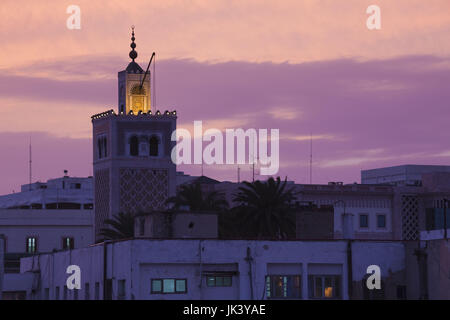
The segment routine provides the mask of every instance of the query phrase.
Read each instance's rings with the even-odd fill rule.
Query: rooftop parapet
[[[91,117],[92,121],[103,118],[106,118],[111,116],[130,117],[150,117],[148,116],[157,117],[176,117],[176,112],[175,110],[171,111],[166,110],[163,114],[160,110],[158,110],[153,114],[151,110],[147,113],[140,111],[136,114],[134,114],[132,110],[127,114],[124,112],[117,113],[112,109],[109,110],[101,113],[96,114]]]

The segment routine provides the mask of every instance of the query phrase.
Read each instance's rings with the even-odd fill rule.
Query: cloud
[[[84,177],[92,175],[92,154],[91,139],[86,138],[76,139],[65,137],[59,137],[43,132],[32,131],[26,132],[6,132],[0,132],[0,147],[3,151],[0,156],[1,165],[0,168],[0,175],[2,178],[0,185],[0,194],[5,194],[20,191],[20,185],[28,183],[29,171],[29,144],[31,138],[32,148],[32,175],[33,181],[44,181],[62,176],[64,170],[68,170],[70,176],[79,176]]]
[[[194,120],[203,120],[204,128],[213,127],[221,129],[232,128],[280,129],[280,175],[301,182],[309,182],[310,133],[313,132],[313,182],[344,181],[359,181],[359,170],[404,163],[435,164],[448,164],[448,158],[441,155],[450,149],[446,130],[448,126],[450,93],[447,87],[450,82],[450,70],[446,67],[450,62],[450,57],[424,56],[405,56],[392,59],[363,60],[357,59],[343,59],[304,63],[253,63],[241,61],[218,63],[204,63],[183,59],[157,61],[156,71],[157,106],[152,109],[177,110],[178,127],[192,126]],[[0,75],[0,128],[11,133],[0,140],[0,149],[7,150],[9,139],[16,139],[11,134],[33,131],[45,132],[49,137],[42,140],[49,158],[59,157],[60,150],[53,146],[66,136],[69,140],[86,142],[71,145],[73,157],[90,153],[91,115],[112,108],[116,108],[117,94],[116,72],[125,68],[126,62],[118,58],[100,63],[102,57],[85,56],[80,60],[74,58],[50,62],[41,67],[33,67],[27,77],[9,69]],[[236,179],[236,170],[216,170],[205,166],[204,171],[217,178],[229,180]],[[26,154],[16,153],[2,161],[3,166],[12,167],[27,160]],[[92,163],[88,161],[70,162],[69,171],[89,172]],[[0,183],[3,190],[24,180],[18,177],[14,183],[10,179]],[[198,166],[188,166],[179,169],[196,174],[201,173]],[[367,84],[380,84],[376,90],[367,90]],[[279,111],[282,116],[278,118],[269,116]],[[76,73],[75,79],[70,78],[72,71]],[[52,79],[53,71],[59,75]],[[249,172],[243,169],[242,176]],[[294,114],[296,118],[288,121]]]
[[[272,110],[268,110],[269,115],[273,117],[274,119],[285,120],[293,120],[297,118],[300,114],[301,112],[292,108],[289,108],[277,107]]]
[[[194,58],[198,61],[239,61],[256,62],[269,61],[278,62],[289,61],[295,63],[309,61],[334,60],[340,58],[362,57],[366,59],[388,58],[408,54],[434,54],[445,55],[450,53],[448,33],[450,3],[446,0],[377,0],[377,4],[382,8],[382,30],[369,31],[366,26],[366,8],[374,2],[366,0],[344,0],[300,1],[296,0],[270,1],[249,0],[245,1],[198,1],[170,0],[160,1],[134,0],[132,6],[120,0],[97,1],[79,0],[75,3],[81,7],[81,30],[68,30],[66,26],[68,1],[27,1],[25,6],[22,1],[2,0],[0,11],[0,34],[2,41],[0,53],[0,67],[18,67],[33,61],[51,60],[89,54],[101,56],[113,55],[127,57],[130,40],[130,25],[136,25],[137,50],[141,59],[146,60],[153,51],[157,51],[159,57],[166,59],[183,58]]]

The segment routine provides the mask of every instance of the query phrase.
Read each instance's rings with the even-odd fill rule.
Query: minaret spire
[[[136,50],[135,52],[136,45],[134,41],[135,41],[135,35],[134,30],[135,26],[134,25],[130,28],[132,28],[132,38],[131,36],[132,44],[131,42],[130,46],[132,49],[129,54],[129,56],[132,60],[134,62],[138,55]]]

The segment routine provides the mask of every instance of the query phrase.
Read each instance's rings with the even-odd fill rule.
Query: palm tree
[[[120,212],[111,219],[105,219],[106,228],[101,228],[100,235],[104,237],[104,240],[115,240],[133,238],[134,236],[134,221],[135,215],[131,213],[124,213]]]
[[[190,184],[182,185],[179,189],[176,196],[168,199],[167,202],[173,204],[175,209],[179,209],[183,207],[188,207],[190,211],[220,211],[225,210],[228,206],[228,204],[224,197],[223,193],[216,191],[204,191],[199,183]]]
[[[282,182],[278,176],[277,179],[269,178],[266,182],[256,181],[252,183],[244,182],[244,186],[239,188],[234,200],[238,205],[235,209],[235,216],[240,222],[241,230],[240,234],[258,238],[268,238],[285,239],[294,237],[295,233],[295,220],[292,208],[291,203],[295,198],[295,193],[293,188],[286,189],[287,181]]]

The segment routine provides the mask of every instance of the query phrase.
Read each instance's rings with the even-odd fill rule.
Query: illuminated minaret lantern
[[[129,113],[131,110],[135,115],[140,111],[146,113],[151,111],[151,80],[150,71],[144,71],[135,60],[137,58],[138,54],[136,50],[134,27],[132,27],[132,34],[130,46],[132,50],[130,51],[129,56],[132,60],[128,65],[126,69],[118,73],[118,97],[119,113]]]
[[[151,112],[150,95],[150,72],[145,72],[135,60],[137,56],[133,27],[132,36],[131,51],[129,55],[132,60],[124,71],[118,72],[118,112],[111,110],[92,116],[93,132],[94,209],[95,217],[94,225],[96,241],[102,240],[100,233],[102,228],[106,228],[105,219],[110,219],[119,213],[147,213],[154,210],[163,210],[167,207],[166,202],[168,198],[175,195],[176,167],[171,158],[171,152],[177,142],[171,141],[172,132],[176,129],[176,111],[156,111]],[[147,69],[149,69],[152,59],[150,59]]]

